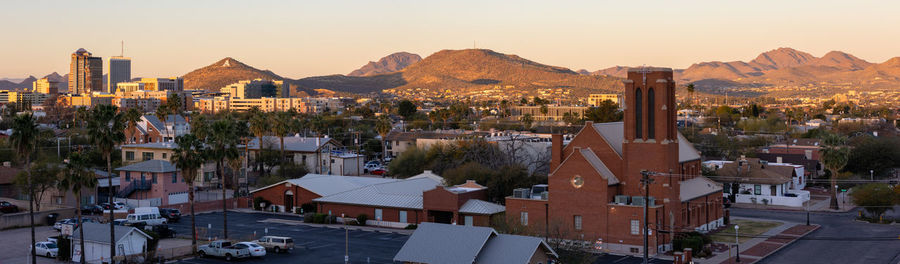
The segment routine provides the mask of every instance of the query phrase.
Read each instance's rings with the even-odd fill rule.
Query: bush
[[[311,212],[308,212],[303,215],[303,222],[306,223],[313,223],[315,219],[315,213]]]
[[[261,197],[254,197],[253,200],[253,206],[254,210],[262,210],[266,208],[260,207],[260,203],[265,203],[266,205],[267,206],[273,203]]]
[[[337,223],[337,217],[333,215],[325,215],[323,223],[326,224],[333,224]]]
[[[315,204],[311,203],[305,203],[301,205],[301,209],[302,208],[304,213],[312,212],[316,212],[317,210]]]
[[[406,226],[405,229],[412,230],[413,230],[417,229],[417,225],[415,224],[410,224]]]
[[[365,226],[368,219],[368,216],[365,214],[361,214],[356,217],[356,219],[357,225],[361,226]]]

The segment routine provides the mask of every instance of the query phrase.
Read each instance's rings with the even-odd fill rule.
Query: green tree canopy
[[[853,188],[851,195],[855,204],[862,207],[876,218],[880,217],[885,212],[888,210],[892,210],[893,206],[898,203],[898,196],[889,185],[880,183],[871,183]]]

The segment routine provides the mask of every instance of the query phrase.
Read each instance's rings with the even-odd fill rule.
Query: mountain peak
[[[260,79],[273,80],[282,80],[283,78],[267,70],[260,70],[245,64],[231,57],[226,57],[218,61],[205,67],[197,69],[188,73],[183,76],[186,89],[197,89],[216,90],[229,84],[244,80]]]
[[[840,51],[830,51],[822,57],[815,60],[813,64],[815,65],[832,67],[849,70],[860,70],[872,65],[871,63],[856,57],[850,54]]]
[[[788,67],[792,67],[805,64],[808,62],[816,59],[813,55],[787,47],[783,47],[768,51],[761,54],[755,59],[750,62],[762,65],[772,69],[776,69]]]
[[[380,59],[376,62],[372,61],[360,68],[348,74],[348,76],[368,76],[380,74],[397,72],[409,66],[422,60],[420,56],[416,54],[405,52],[397,52],[384,57]]]

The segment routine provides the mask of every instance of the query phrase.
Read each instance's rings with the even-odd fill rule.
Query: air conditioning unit
[[[643,206],[645,201],[643,196],[633,196],[631,200],[631,205],[638,206]]]
[[[621,205],[627,205],[628,203],[628,199],[629,197],[625,195],[616,195],[615,198],[615,203]]]
[[[530,199],[531,197],[531,193],[530,189],[526,188],[518,188],[514,190],[513,198],[519,198]]]

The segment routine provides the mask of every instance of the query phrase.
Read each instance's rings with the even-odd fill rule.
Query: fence
[[[161,204],[161,198],[155,198],[139,200],[139,199],[118,198],[114,198],[116,202],[122,202],[126,204],[130,207],[132,208],[143,207],[159,207]]]
[[[222,210],[222,200],[212,200],[214,201],[194,202],[194,209],[196,213],[215,211],[219,211]],[[250,199],[246,197],[240,197],[238,198],[233,198],[227,199],[225,203],[228,209],[243,208],[250,208]],[[167,208],[178,209],[183,215],[190,214],[190,203],[182,203],[180,204],[170,204],[162,207]]]
[[[143,253],[128,255],[121,255],[113,257],[113,261],[124,263],[164,263],[168,261],[181,259],[192,255],[192,249],[190,244],[186,246],[183,246],[170,248],[153,250]],[[199,243],[202,241],[198,241],[198,245],[206,243]]]
[[[0,230],[19,227],[27,227],[31,225],[31,221],[27,209],[18,213],[4,214],[0,215]],[[57,219],[61,219],[73,217],[75,214],[75,208],[61,208],[59,209],[42,210],[34,213],[34,221],[36,225],[53,225],[53,223],[47,223],[47,216],[52,213],[58,214]]]

